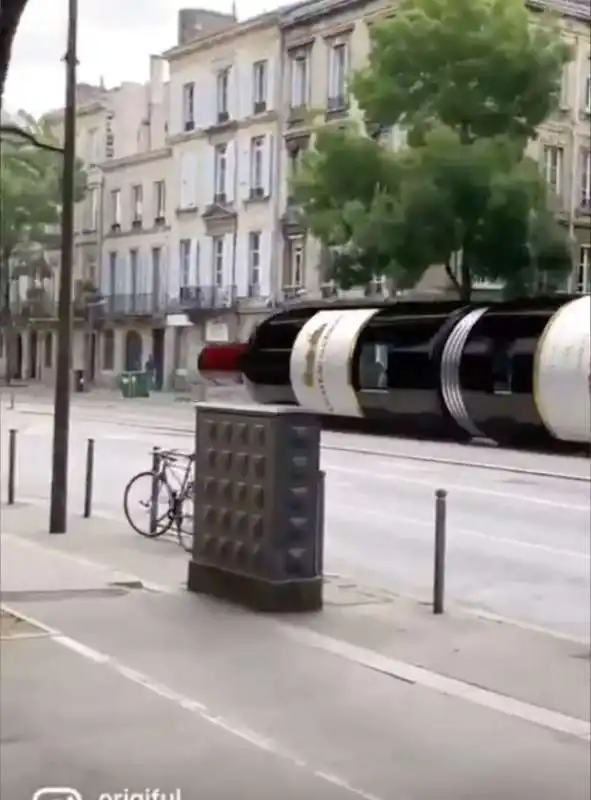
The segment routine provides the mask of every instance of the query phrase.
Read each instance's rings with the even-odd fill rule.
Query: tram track
[[[585,483],[591,483],[591,462],[584,456],[566,456],[541,453],[526,453],[500,448],[492,443],[477,441],[461,445],[441,442],[395,438],[388,438],[386,446],[380,447],[378,442],[386,437],[336,431],[325,431],[323,435],[324,441],[321,446],[323,451],[388,459],[393,461],[412,462],[476,469],[486,471]],[[175,423],[163,424],[162,416],[141,418],[134,416],[102,415],[81,413],[77,408],[71,421],[75,424],[98,423],[141,430],[183,439],[195,435],[192,424]],[[490,459],[493,453],[500,457],[503,452],[520,456],[536,457],[539,462],[554,458],[574,463],[578,469],[574,471],[545,468],[541,465],[532,467],[505,462],[497,463]],[[405,446],[429,446],[435,449],[448,446],[465,449],[473,454],[473,458],[438,454],[412,453],[405,450]],[[376,446],[353,442],[342,444],[325,440],[337,436],[365,437],[376,441]],[[54,413],[47,409],[21,409],[13,413],[29,417],[35,416],[46,417]],[[480,459],[479,454],[487,455]]]

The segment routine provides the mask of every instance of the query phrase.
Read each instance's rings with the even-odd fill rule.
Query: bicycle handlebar
[[[165,460],[169,462],[174,462],[178,460],[182,460],[193,461],[195,457],[194,453],[190,453],[182,452],[177,449],[171,449],[167,450],[158,450],[158,455]]]

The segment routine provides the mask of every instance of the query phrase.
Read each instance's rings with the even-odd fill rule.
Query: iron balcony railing
[[[238,299],[236,286],[207,286],[188,285],[181,286],[177,297],[169,298],[168,307],[170,311],[219,310],[235,307]]]
[[[166,309],[166,303],[164,298],[155,293],[123,293],[119,294],[105,295],[103,307],[105,315],[111,315],[148,316],[164,312]]]

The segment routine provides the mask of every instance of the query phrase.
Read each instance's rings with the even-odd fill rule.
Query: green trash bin
[[[120,377],[120,385],[122,396],[125,398],[150,397],[150,377],[149,373],[136,371],[128,371],[122,373]]]

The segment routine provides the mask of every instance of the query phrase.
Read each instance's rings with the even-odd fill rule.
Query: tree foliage
[[[62,184],[62,159],[60,154],[37,147],[28,140],[10,133],[2,136],[0,155],[0,195],[2,199],[2,213],[0,219],[2,250],[2,269],[7,270],[9,260],[16,247],[30,242],[43,244],[49,229],[60,224]],[[37,142],[59,146],[47,123],[37,122],[21,112],[20,118],[26,122],[26,130]],[[86,188],[86,175],[79,161],[75,176],[75,201],[83,199]]]
[[[367,67],[352,77],[352,88],[365,115],[366,131],[384,130],[402,124],[408,132],[408,147],[395,152],[351,125],[346,130],[322,129],[294,184],[294,195],[308,228],[331,249],[333,277],[341,288],[364,284],[378,275],[388,275],[399,288],[415,285],[425,270],[433,264],[443,264],[461,296],[468,299],[475,279],[501,280],[513,292],[535,292],[541,272],[547,285],[557,285],[572,261],[566,233],[551,216],[549,192],[536,164],[524,154],[526,141],[557,104],[564,65],[570,54],[547,14],[534,19],[521,0],[402,0],[393,18],[372,28],[372,47]]]
[[[460,133],[464,142],[483,137],[507,135],[524,141],[535,136],[537,128],[557,106],[560,97],[562,68],[570,59],[570,50],[558,33],[554,19],[548,14],[537,13],[535,20],[523,0],[401,0],[393,17],[372,28],[368,66],[353,77],[352,89],[367,119],[388,125],[401,124],[410,129],[421,128],[435,120]]]

